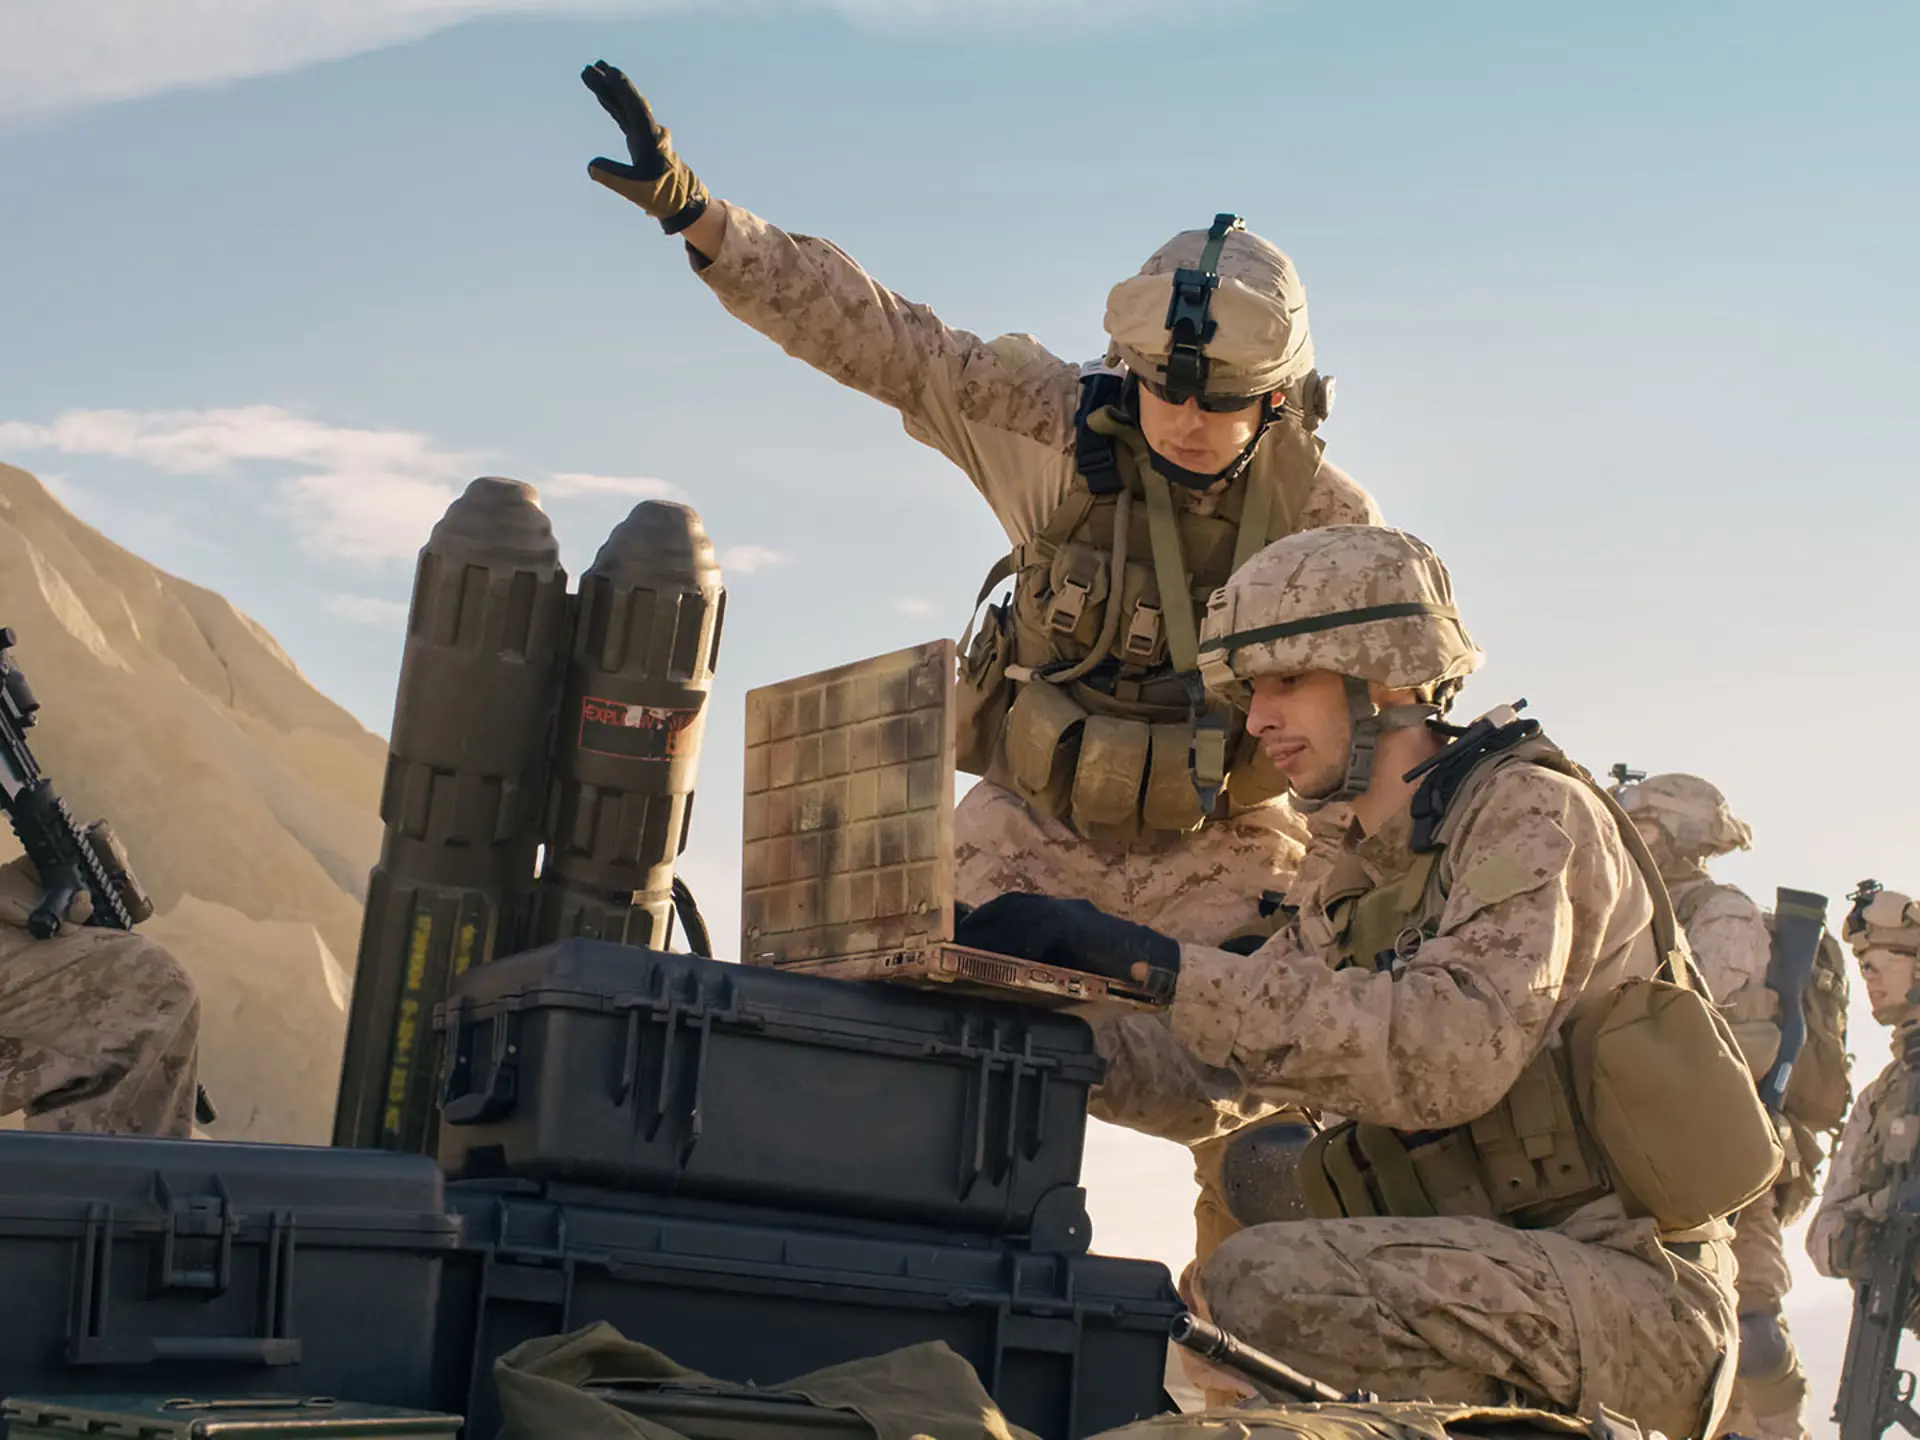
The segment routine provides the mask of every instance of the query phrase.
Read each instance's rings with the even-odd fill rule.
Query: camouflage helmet
[[[1120,365],[1176,402],[1192,395],[1251,397],[1284,389],[1314,374],[1314,353],[1308,328],[1305,290],[1289,257],[1269,242],[1249,232],[1235,216],[1220,215],[1211,229],[1182,231],[1155,251],[1137,273],[1110,290],[1105,315],[1109,365]]]
[[[1690,858],[1706,858],[1751,848],[1751,828],[1733,816],[1723,793],[1706,780],[1689,774],[1671,773],[1629,781],[1615,788],[1615,797],[1628,815],[1643,818],[1655,826],[1675,854]]]
[[[1881,888],[1875,882],[1867,881],[1852,896],[1853,904],[1842,926],[1842,934],[1857,956],[1871,949],[1884,949],[1911,956],[1920,955],[1920,905],[1907,895]]]
[[[1255,554],[1210,599],[1198,656],[1207,688],[1238,705],[1247,706],[1253,677],[1323,671],[1341,676],[1350,724],[1344,779],[1329,793],[1301,797],[1312,802],[1353,799],[1370,789],[1375,749],[1383,732],[1426,724],[1441,717],[1463,678],[1484,660],[1454,609],[1450,577],[1435,553],[1406,532],[1381,527],[1342,525],[1303,531],[1276,541]],[[1379,708],[1367,684],[1415,691],[1416,703]]]
[[[1226,696],[1244,696],[1246,681],[1264,674],[1288,675],[1320,670],[1430,695],[1446,691],[1480,667],[1484,659],[1454,609],[1450,576],[1433,550],[1411,534],[1385,527],[1338,525],[1299,532],[1272,543],[1252,556],[1210,600],[1201,638],[1201,666],[1210,687]]]

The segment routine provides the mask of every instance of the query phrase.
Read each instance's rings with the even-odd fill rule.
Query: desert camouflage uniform
[[[1809,1384],[1783,1313],[1783,1303],[1793,1281],[1785,1256],[1778,1192],[1769,1192],[1739,1213],[1732,1247],[1737,1269],[1738,1310],[1742,1318],[1769,1316],[1787,1340],[1780,1373],[1761,1379],[1737,1377],[1723,1430],[1762,1440],[1801,1440],[1806,1435],[1803,1414]],[[1779,999],[1765,983],[1772,945],[1760,907],[1736,887],[1718,885],[1703,873],[1668,883],[1678,911],[1688,918],[1685,935],[1709,989],[1742,1039],[1758,1030],[1772,1045],[1748,1056],[1763,1074],[1778,1048]]]
[[[898,410],[909,435],[941,452],[969,476],[1016,547],[1032,539],[1069,493],[1075,473],[1073,446],[1081,367],[1052,355],[1031,335],[1006,335],[990,342],[944,324],[931,310],[889,291],[827,240],[788,234],[737,205],[728,205],[725,244],[698,272],[728,311],[813,368]],[[1008,889],[1086,899],[1108,911],[1194,940],[1224,940],[1252,920],[1259,893],[1289,879],[1304,843],[1304,824],[1284,804],[1268,806],[1166,843],[1131,845],[1090,842],[1010,791],[982,781],[963,798],[956,814],[960,901],[976,905]],[[1366,492],[1336,467],[1323,462],[1298,520],[1300,529],[1339,523],[1377,523],[1379,512]]]
[[[0,868],[0,1115],[25,1110],[28,1129],[186,1137],[194,1119],[199,998],[191,978],[163,948],[135,933],[68,924],[54,939],[37,940],[24,927],[39,890],[23,860]]]
[[[1739,888],[1714,882],[1706,869],[1711,858],[1751,847],[1751,829],[1733,815],[1722,792],[1700,777],[1677,773],[1652,776],[1618,788],[1615,794],[1640,826],[1655,857],[1707,987],[1731,1026],[1756,1077],[1764,1075],[1777,1056],[1781,1041],[1779,996],[1766,985],[1772,942],[1761,908]],[[1751,1202],[1737,1217],[1733,1251],[1737,1266],[1738,1313],[1749,1344],[1722,1429],[1760,1440],[1806,1440],[1803,1411],[1809,1385],[1782,1308],[1793,1278],[1785,1260],[1780,1189]]]
[[[1806,1234],[1806,1249],[1817,1271],[1827,1277],[1858,1280],[1866,1277],[1869,1254],[1878,1227],[1889,1215],[1896,1167],[1902,1146],[1894,1128],[1906,1111],[1906,1067],[1897,1058],[1859,1094],[1833,1155],[1831,1171]]]
[[[1398,974],[1332,966],[1332,936],[1316,895],[1305,895],[1301,917],[1252,958],[1186,945],[1174,1004],[1163,1019],[1131,1018],[1101,1028],[1113,1068],[1098,1094],[1101,1111],[1142,1128],[1168,1127],[1192,1141],[1212,1098],[1230,1115],[1251,1096],[1319,1105],[1346,1116],[1414,1131],[1461,1125],[1493,1108],[1584,997],[1654,971],[1650,894],[1600,802],[1569,777],[1516,763],[1498,770],[1471,800],[1441,866],[1456,877],[1437,933]],[[1610,1196],[1541,1231],[1472,1218],[1331,1220],[1255,1226],[1227,1239],[1201,1275],[1200,1296],[1221,1325],[1341,1388],[1363,1384],[1389,1396],[1491,1402],[1517,1395],[1578,1409],[1604,1403],[1674,1437],[1699,1435],[1734,1336],[1733,1266],[1721,1225],[1663,1246],[1650,1219],[1630,1219]],[[1376,835],[1350,841],[1351,855],[1378,887],[1410,868],[1410,817],[1404,812]]]

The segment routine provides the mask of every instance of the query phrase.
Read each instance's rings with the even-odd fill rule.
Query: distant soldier
[[[1700,969],[1758,1079],[1772,1065],[1781,1044],[1781,997],[1767,986],[1772,938],[1762,908],[1736,887],[1714,881],[1706,869],[1709,859],[1751,846],[1751,829],[1732,815],[1723,794],[1706,780],[1687,774],[1665,774],[1623,782],[1614,793],[1649,844]],[[1806,1440],[1807,1379],[1784,1315],[1783,1302],[1793,1280],[1785,1257],[1783,1229],[1810,1203],[1821,1159],[1817,1135],[1839,1116],[1823,1116],[1817,1125],[1795,1124],[1806,1085],[1788,1097],[1789,1166],[1780,1186],[1741,1210],[1733,1246],[1737,1267],[1741,1338],[1740,1365],[1724,1429],[1759,1440]],[[1807,1051],[1806,1073],[1813,1074],[1816,1058]]]
[[[181,1137],[190,1136],[195,1114],[199,996],[191,978],[164,948],[138,933],[84,925],[91,908],[83,891],[57,936],[39,940],[27,931],[27,918],[40,899],[40,882],[24,857],[0,867],[0,1115],[24,1111],[28,1129]]]
[[[1262,892],[1286,890],[1301,859],[1307,829],[1236,710],[1206,696],[1197,673],[1197,634],[1206,599],[1238,564],[1270,541],[1315,526],[1379,521],[1372,498],[1323,456],[1316,430],[1330,409],[1331,385],[1316,372],[1304,288],[1288,256],[1229,217],[1173,237],[1108,295],[1106,364],[1085,368],[1052,355],[1029,334],[984,341],[884,287],[831,242],[789,233],[706,192],[625,76],[601,62],[582,77],[626,135],[632,164],[595,159],[589,174],[683,238],[696,272],[731,313],[821,372],[898,410],[908,433],[956,463],[988,502],[1013,548],[992,570],[975,606],[1008,579],[1013,597],[987,611],[960,674],[959,768],[982,777],[956,808],[957,899],[976,905],[1008,890],[1077,898],[1187,940],[1216,945],[1256,925]],[[1220,1146],[1196,1150],[1201,1258],[1233,1224],[1219,1191]],[[1188,1140],[1206,1142],[1222,1123],[1211,1103],[1200,1104]]]
[[[1397,530],[1340,525],[1282,538],[1239,568],[1210,606],[1203,642],[1210,685],[1249,700],[1249,730],[1304,797],[1351,791],[1353,823],[1332,863],[1293,898],[1299,912],[1253,956],[1185,943],[1073,901],[1009,893],[974,911],[959,931],[964,944],[1159,987],[1170,999],[1165,1014],[1107,1020],[1098,1029],[1112,1067],[1095,1096],[1106,1117],[1152,1131],[1200,1086],[1231,1108],[1250,1095],[1301,1102],[1347,1117],[1308,1146],[1298,1173],[1313,1218],[1251,1225],[1224,1241],[1199,1275],[1198,1298],[1224,1329],[1339,1388],[1483,1404],[1519,1399],[1587,1414],[1604,1405],[1675,1437],[1711,1435],[1726,1395],[1718,1386],[1737,1336],[1727,1215],[1765,1191],[1782,1152],[1743,1063],[1706,998],[1689,993],[1686,950],[1647,847],[1603,790],[1509,706],[1460,731],[1442,720],[1461,683],[1483,660],[1455,608],[1449,575],[1428,546]]]
[[[1806,1234],[1807,1252],[1821,1275],[1858,1281],[1867,1278],[1877,1228],[1888,1218],[1897,1167],[1914,1154],[1913,1125],[1906,1113],[1905,1082],[1909,1068],[1920,1061],[1920,992],[1916,992],[1916,956],[1920,956],[1920,904],[1902,893],[1863,886],[1842,930],[1856,957],[1874,1019],[1895,1029],[1893,1061],[1861,1091],[1835,1152],[1832,1171]]]

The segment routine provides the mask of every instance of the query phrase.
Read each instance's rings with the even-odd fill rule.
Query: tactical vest
[[[1197,496],[1177,488],[1155,470],[1137,424],[1119,408],[1121,379],[1100,374],[1084,380],[1076,427],[1076,474],[1069,493],[1039,532],[995,565],[976,599],[977,608],[1004,579],[1014,578],[1013,593],[963,638],[958,704],[958,767],[1001,784],[1093,839],[1166,838],[1271,799],[1286,789],[1231,708],[1205,698],[1196,670],[1199,626],[1209,596],[1254,552],[1295,531],[1319,469],[1323,444],[1289,412],[1267,427],[1245,469],[1218,493]]]
[[[1653,1213],[1667,1231],[1682,1232],[1738,1207],[1766,1188],[1779,1164],[1780,1150],[1726,1024],[1699,995],[1671,1013],[1692,1022],[1707,1084],[1687,1098],[1716,1112],[1699,1129],[1713,1130],[1722,1111],[1730,1144],[1727,1170],[1740,1197],[1721,1209],[1700,1193],[1717,1190],[1719,1155],[1703,1156],[1704,1178],[1689,1173],[1665,1194],[1638,1194],[1658,1188],[1657,1171],[1633,1131],[1648,1121],[1646,1105],[1623,1115],[1617,1093],[1595,1094],[1596,1063],[1618,1069],[1620,1052],[1598,1063],[1595,1049],[1615,1022],[1609,1003],[1648,983],[1630,981],[1596,1002],[1583,1003],[1492,1110],[1463,1126],[1416,1133],[1350,1120],[1321,1133],[1309,1146],[1300,1170],[1308,1202],[1318,1216],[1465,1216],[1495,1219],[1524,1228],[1551,1227],[1594,1200],[1619,1192],[1630,1213]],[[1578,779],[1604,802],[1656,901],[1652,935],[1672,992],[1696,989],[1663,884],[1640,836],[1591,777],[1542,736],[1522,740],[1477,762],[1423,819],[1417,799],[1413,863],[1402,877],[1376,889],[1352,856],[1323,885],[1321,907],[1337,969],[1353,966],[1397,972],[1438,932],[1448,893],[1441,860],[1474,796],[1506,765],[1532,763]],[[1661,1024],[1662,997],[1629,996],[1627,1023]],[[1481,882],[1498,888],[1506,877],[1488,876]]]
[[[1906,1115],[1907,1072],[1898,1061],[1862,1094],[1860,1103],[1868,1108],[1867,1125],[1856,1133],[1861,1153],[1847,1153],[1853,1173],[1853,1194],[1870,1197],[1899,1183],[1920,1139],[1920,1125]],[[1854,1280],[1868,1278],[1878,1226],[1859,1213],[1846,1215],[1832,1243],[1829,1260],[1836,1274]],[[1920,1310],[1920,1297],[1916,1297],[1908,1324]]]

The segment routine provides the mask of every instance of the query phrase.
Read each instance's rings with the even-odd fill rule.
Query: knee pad
[[[1781,1379],[1791,1371],[1795,1354],[1778,1314],[1764,1312],[1739,1316],[1739,1356],[1737,1374],[1742,1381],[1760,1383]]]
[[[1232,1137],[1222,1158],[1220,1191],[1231,1216],[1240,1226],[1247,1227],[1279,1221],[1313,1218],[1300,1184],[1299,1167],[1302,1151],[1315,1132],[1305,1124],[1284,1123],[1251,1127]]]

